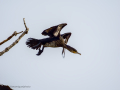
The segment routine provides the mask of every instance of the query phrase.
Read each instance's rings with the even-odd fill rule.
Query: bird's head
[[[81,53],[78,53],[76,49],[68,45],[66,45],[67,48],[66,49],[73,53],[81,55]]]

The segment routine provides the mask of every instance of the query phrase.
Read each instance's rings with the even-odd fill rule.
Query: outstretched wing
[[[60,35],[64,38],[62,39],[65,39],[65,43],[66,45],[71,35],[71,33],[69,32],[67,33],[62,34]]]
[[[58,26],[59,25],[55,26],[54,26],[47,29],[42,32],[41,34],[46,36],[47,35],[51,37],[55,36],[53,34],[56,30]]]
[[[60,36],[64,38],[62,39],[65,39],[65,43],[66,45],[71,35],[70,31],[69,33],[65,33]],[[62,54],[62,56],[64,52],[64,56],[62,57],[65,57],[65,49],[63,47]]]
[[[45,30],[40,34],[45,35],[47,35],[51,37],[55,37],[53,36],[57,37],[59,34],[60,36],[60,33],[61,29],[67,25],[66,23],[62,23],[64,24],[60,24],[49,28]]]

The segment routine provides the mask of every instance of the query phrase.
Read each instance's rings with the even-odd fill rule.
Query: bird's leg
[[[36,55],[38,56],[41,55],[42,51],[43,53],[44,47],[44,45],[41,51],[39,47],[39,51]]]
[[[41,51],[39,47],[39,52],[35,55],[39,56],[42,52],[42,49]]]
[[[64,52],[64,54],[63,59],[65,56],[65,50],[63,46],[62,54],[62,56]]]

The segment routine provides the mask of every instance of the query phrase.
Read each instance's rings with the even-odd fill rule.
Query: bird
[[[49,28],[43,31],[41,34],[46,36],[47,35],[51,37],[42,39],[29,38],[27,39],[26,44],[27,46],[33,49],[37,49],[35,50],[39,49],[39,52],[37,54],[38,56],[41,55],[42,51],[43,53],[44,47],[63,47],[62,55],[64,53],[65,56],[64,48],[68,50],[73,53],[77,53],[77,54],[81,55],[81,53],[78,53],[76,49],[68,45],[67,44],[69,37],[70,39],[71,33],[69,32],[70,33],[65,33],[60,35],[60,33],[61,29],[65,27],[67,24],[66,23],[62,23],[62,24],[57,25]],[[41,46],[42,44],[43,46],[42,50],[40,50]],[[65,38],[65,42],[64,40]]]
[[[65,37],[61,37],[60,32],[62,29],[63,28],[67,25],[67,23],[63,23],[55,26],[53,26],[43,31],[41,34],[45,36],[47,35],[51,38],[52,37],[59,37],[60,40],[64,42],[63,43],[67,44],[69,37],[70,39],[71,33],[70,32],[68,33],[63,33],[65,34],[61,35]],[[65,57],[65,54],[64,48],[63,46],[62,54],[63,56],[63,52]],[[63,40],[64,38],[65,40],[66,41]]]
[[[55,37],[59,37],[59,38],[64,44],[64,40],[65,38],[65,43],[67,43],[69,38],[71,35],[71,33],[66,33],[62,35],[64,37],[61,37],[60,33],[61,29],[65,27],[67,24],[68,23],[63,23],[55,26],[53,26],[49,28],[44,30],[41,34],[45,36],[48,35],[49,37],[50,38]],[[43,52],[44,48],[44,45],[41,51],[39,47],[39,50],[39,51],[37,55],[39,55]],[[65,55],[64,46],[63,48],[62,55],[64,52],[64,57]],[[35,47],[38,45],[34,46]],[[40,47],[42,46],[38,46]],[[63,40],[63,38],[64,38],[64,39]]]

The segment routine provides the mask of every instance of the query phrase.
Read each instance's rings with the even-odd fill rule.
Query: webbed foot
[[[43,53],[44,47],[44,45],[41,51],[39,47],[39,51],[36,55],[38,56],[41,55],[42,51]]]
[[[37,56],[41,55],[41,54],[43,51],[39,49],[38,53],[36,54]]]

